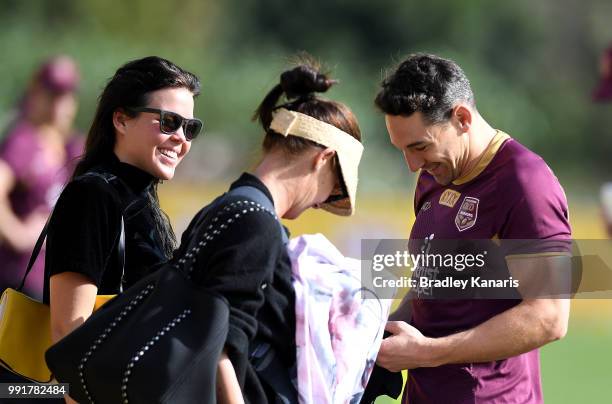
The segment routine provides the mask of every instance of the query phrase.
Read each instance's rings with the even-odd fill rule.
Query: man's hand
[[[411,369],[421,367],[437,366],[432,362],[432,339],[425,337],[419,330],[403,321],[388,321],[385,329],[393,335],[384,339],[381,344],[377,359],[377,364],[382,367],[390,371],[395,372],[405,369]]]
[[[540,347],[565,335],[570,303],[568,299],[527,299],[518,305],[495,316],[476,327],[440,338],[429,338],[422,335],[420,331],[404,322],[389,321],[386,328],[392,335],[382,341],[377,361],[380,366],[394,372],[404,369],[441,366],[445,364],[489,362],[516,356]]]

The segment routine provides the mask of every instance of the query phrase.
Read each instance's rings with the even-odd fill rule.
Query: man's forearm
[[[513,308],[502,313],[471,329],[445,337],[430,339],[431,355],[431,361],[430,366],[438,366],[451,363],[465,363],[494,361],[518,355],[532,350],[555,340],[562,338],[566,333],[570,301],[566,299],[537,299],[525,301]]]

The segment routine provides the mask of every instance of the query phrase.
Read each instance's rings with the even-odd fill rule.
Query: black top
[[[157,266],[167,260],[162,247],[161,239],[153,221],[153,208],[151,199],[148,195],[154,185],[154,177],[138,168],[121,162],[115,156],[112,161],[91,171],[104,173],[109,182],[98,176],[83,175],[69,183],[60,196],[50,219],[47,238],[45,262],[45,280],[43,301],[49,303],[49,279],[52,275],[68,271],[80,273],[90,278],[98,287],[98,294],[116,294],[120,292],[121,279],[123,271],[123,289],[129,287]],[[125,270],[122,269],[120,256],[117,250],[120,231],[122,214],[124,219],[125,239]]]
[[[249,361],[249,351],[262,342],[269,344],[273,347],[288,373],[295,363],[295,296],[292,284],[290,260],[283,242],[278,223],[273,214],[260,209],[245,197],[230,195],[215,207],[215,202],[202,210],[193,220],[183,235],[180,250],[175,256],[181,257],[194,245],[206,239],[202,233],[219,228],[219,223],[223,223],[226,227],[221,226],[221,232],[203,248],[195,259],[196,264],[193,268],[193,281],[221,294],[230,302],[229,333],[225,344],[245,397],[251,403],[265,403],[271,401],[270,388],[258,377]],[[271,193],[256,176],[245,173],[231,185],[231,189],[243,186],[252,186],[262,191],[273,204]]]

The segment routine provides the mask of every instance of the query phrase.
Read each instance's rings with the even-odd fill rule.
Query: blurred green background
[[[599,53],[612,41],[612,1],[574,0],[453,1],[337,0],[297,2],[274,0],[181,1],[137,0],[0,0],[0,81],[0,129],[6,125],[34,69],[47,57],[61,53],[70,55],[78,61],[83,76],[77,127],[86,133],[101,89],[119,66],[129,60],[153,54],[167,58],[201,76],[203,93],[197,101],[195,114],[205,122],[206,136],[198,139],[173,182],[161,186],[162,203],[180,233],[194,213],[239,174],[257,162],[262,130],[249,120],[254,109],[297,51],[307,51],[323,62],[341,83],[330,90],[329,97],[346,103],[355,111],[362,127],[366,149],[362,164],[357,217],[344,220],[316,211],[288,224],[294,235],[309,232],[322,232],[348,254],[359,256],[359,238],[407,237],[412,219],[411,201],[414,176],[407,171],[400,154],[389,145],[383,119],[373,106],[373,99],[385,71],[410,53],[424,51],[455,59],[465,70],[473,85],[479,110],[492,125],[503,130],[544,157],[567,190],[576,238],[604,238],[599,214],[598,197],[600,182],[612,180],[610,157],[612,149],[612,105],[593,105],[589,96],[597,81]],[[543,377],[546,402],[611,402],[612,305],[609,300],[575,300],[568,338],[543,348]]]

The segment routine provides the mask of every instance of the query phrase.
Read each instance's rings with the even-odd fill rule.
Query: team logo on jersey
[[[455,218],[455,223],[457,228],[460,232],[468,229],[474,226],[477,219],[479,199],[471,197],[466,196],[463,201]]]
[[[453,208],[458,200],[461,194],[458,192],[454,190],[450,189],[446,189],[441,195],[439,200],[439,204],[447,206],[451,208]]]

